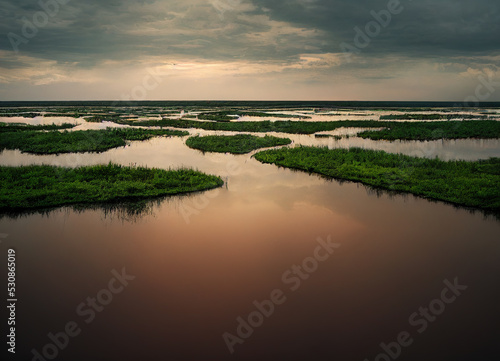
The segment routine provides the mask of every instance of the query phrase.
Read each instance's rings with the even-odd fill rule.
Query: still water
[[[99,154],[72,154],[56,156],[34,156],[6,150],[0,156],[0,164],[49,164],[71,166],[112,162],[165,168],[185,166],[221,176],[227,181],[223,188],[193,195],[168,198],[152,205],[149,212],[138,217],[96,209],[79,211],[65,208],[42,214],[0,219],[2,258],[10,247],[16,250],[17,274],[17,355],[19,360],[45,359],[70,360],[166,360],[179,361],[228,360],[393,360],[493,360],[500,360],[500,289],[500,222],[492,217],[409,196],[378,193],[351,182],[342,183],[257,162],[251,155],[205,154],[185,147],[185,138],[154,139]],[[371,142],[353,138],[336,141],[305,136],[291,136],[296,144],[339,146],[355,145],[449,159],[476,159],[499,155],[499,141],[461,141],[418,143]],[[57,343],[49,337],[57,339],[63,347],[51,346]]]

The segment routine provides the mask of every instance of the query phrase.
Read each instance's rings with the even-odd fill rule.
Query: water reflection
[[[47,217],[61,209],[68,211],[72,211],[76,213],[83,213],[89,210],[100,211],[105,219],[114,220],[118,220],[135,223],[145,216],[150,216],[154,215],[154,208],[159,206],[166,198],[158,198],[160,199],[148,200],[140,200],[132,202],[109,203],[97,204],[78,204],[69,206],[57,207],[40,208],[28,210],[0,212],[0,219],[5,218],[15,219],[24,218],[37,214]]]
[[[113,210],[60,208],[47,213],[0,219],[0,232],[9,234],[0,246],[15,249],[18,255],[19,298],[22,302],[22,311],[18,315],[18,357],[24,360],[33,360],[32,349],[41,350],[50,340],[47,334],[61,332],[69,321],[75,321],[82,330],[57,357],[62,360],[142,360],[152,359],[193,361],[204,360],[373,360],[380,351],[380,343],[390,343],[402,331],[410,331],[415,343],[403,350],[398,360],[495,360],[499,353],[500,292],[496,286],[500,281],[500,221],[479,214],[414,197],[377,192],[356,183],[331,181],[318,176],[259,163],[249,155],[203,154],[184,145],[185,138],[157,138],[97,154],[37,156],[6,150],[0,156],[1,164],[46,164],[72,166],[107,163],[134,164],[166,169],[186,166],[226,178],[228,186],[206,192],[145,202],[147,211],[139,215]],[[287,299],[231,356],[222,338],[224,332],[235,333],[238,317],[247,317],[255,308],[253,302],[268,299],[271,291],[279,287],[286,293]],[[440,296],[444,280],[456,278],[469,289],[420,335],[407,321],[410,315]],[[339,250],[304,281],[299,289],[291,292],[282,281],[282,273],[309,257],[317,244],[316,238],[328,236],[340,244]],[[77,306],[107,286],[113,270],[123,269],[136,278],[87,324],[76,312]],[[464,157],[479,158],[498,151],[498,142],[455,141],[438,144],[432,153],[452,159]],[[368,142],[353,138],[338,141],[293,135],[295,144],[338,146],[362,144],[410,152],[424,150],[416,143]]]
[[[217,175],[223,178],[229,191],[244,189],[251,187],[262,187],[261,183],[266,179],[266,174],[272,174],[277,168],[273,165],[263,165],[256,161],[251,156],[258,151],[245,155],[236,155],[216,153],[203,153],[197,150],[191,149],[185,145],[185,137],[174,137],[170,138],[155,138],[148,141],[138,142],[132,142],[127,146],[113,149],[102,153],[65,154],[55,155],[33,155],[11,150],[4,150],[0,155],[0,164],[13,166],[35,164],[43,164],[70,167],[103,164],[111,162],[123,165],[133,165],[155,167],[164,169],[184,167],[193,168],[209,174]],[[291,138],[295,145],[307,145],[349,148],[353,146],[401,153],[416,156],[423,156],[432,158],[438,156],[443,160],[456,159],[464,159],[473,160],[495,156],[500,156],[500,144],[498,139],[486,140],[466,140],[422,142],[398,142],[374,141],[353,137],[336,140],[329,138],[316,138],[312,135],[298,135],[274,134],[278,136],[287,136]],[[110,217],[113,213],[119,217],[132,219],[141,217],[143,213],[141,209],[132,217],[133,204],[118,207],[113,212],[107,207],[102,207]],[[214,132],[191,130],[191,134],[234,134],[234,132]],[[143,206],[145,214],[154,213],[153,208],[148,201]],[[352,134],[359,129],[339,129],[338,134]],[[288,181],[278,178],[281,186],[286,186]],[[312,180],[318,178],[314,175],[305,179]],[[376,191],[386,194],[391,193],[386,191]],[[188,206],[197,211],[196,206]]]
[[[47,216],[35,215],[14,220],[0,219],[0,230],[10,234],[4,246],[14,247],[21,256],[19,276],[28,287],[22,288],[19,295],[24,307],[19,320],[19,336],[27,359],[32,348],[39,349],[49,341],[47,333],[60,331],[68,321],[78,322],[83,332],[61,352],[60,359],[99,360],[161,357],[167,360],[275,360],[277,354],[284,359],[311,359],[370,360],[379,352],[379,343],[392,341],[397,333],[408,328],[408,315],[440,295],[444,279],[458,277],[470,290],[454,304],[402,355],[401,360],[412,360],[423,355],[429,360],[442,360],[439,350],[457,360],[473,359],[495,346],[491,337],[497,333],[496,320],[500,320],[497,305],[500,295],[493,285],[499,282],[500,223],[439,203],[435,204],[413,197],[374,196],[357,184],[332,182],[318,177],[265,165],[249,159],[237,174],[232,176],[228,189],[222,188],[203,201],[204,193],[163,202],[150,214],[135,223],[103,218],[99,210],[58,210]],[[263,301],[277,287],[287,292],[287,301],[231,356],[222,339],[223,332],[235,332],[237,316],[245,317],[254,310],[253,300]],[[318,236],[327,236],[341,244],[338,252],[305,281],[298,291],[290,292],[282,282],[283,272],[312,254]],[[87,325],[75,312],[76,306],[106,286],[112,269],[123,269],[137,278]],[[187,224],[178,207],[200,205]],[[468,336],[468,343],[456,343],[456,334]]]

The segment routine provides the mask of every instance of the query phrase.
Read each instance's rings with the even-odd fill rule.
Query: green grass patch
[[[200,150],[206,152],[213,152],[239,154],[245,154],[257,149],[278,146],[287,145],[291,143],[291,140],[287,138],[280,138],[267,135],[263,137],[255,136],[247,134],[240,134],[242,135],[226,136],[205,136],[201,137],[197,136],[188,138],[186,144],[191,148]]]
[[[500,214],[500,158],[472,162],[462,161],[442,161],[438,159],[429,159],[413,157],[399,154],[390,154],[385,152],[353,148],[349,150],[312,147],[298,147],[264,151],[256,154],[255,158],[264,163],[271,163],[285,167],[319,174],[337,179],[360,182],[366,185],[391,191],[406,192],[429,199],[443,201],[462,206],[472,207]]]
[[[237,112],[241,116],[262,117],[287,118],[301,118],[309,119],[312,117],[305,115],[294,115],[290,114],[272,113],[263,112],[247,111]]]
[[[139,200],[149,198],[206,190],[222,186],[223,182],[219,177],[188,169],[172,170],[166,170],[137,167],[127,167],[111,164],[106,165],[90,166],[75,168],[69,168],[46,166],[0,167],[0,212],[9,212],[70,205],[85,205]]]
[[[192,129],[190,128],[218,131],[254,132],[258,133],[277,132],[292,134],[313,134],[317,132],[334,130],[343,127],[383,127],[385,123],[374,121],[346,121],[324,122],[298,121],[247,121],[225,122],[206,122],[187,119],[168,119],[166,118],[161,120],[141,121],[134,122],[121,120],[117,123],[126,125],[145,126],[170,127],[188,129]]]
[[[20,132],[0,133],[0,150],[7,149],[18,149],[24,152],[38,154],[76,153],[85,152],[101,152],[109,149],[127,145],[126,141],[146,140],[156,136],[181,136],[188,135],[188,132],[173,130],[158,130],[142,129],[120,128],[111,128],[113,129],[64,132],[53,131],[49,132],[42,132],[30,131]]]
[[[120,120],[120,115],[116,114],[98,114],[87,117],[83,117],[87,122],[98,123],[105,121],[115,122]]]
[[[198,114],[198,119],[203,120],[207,120],[219,122],[229,122],[237,119],[241,116],[263,117],[286,118],[311,118],[307,116],[292,115],[284,114],[272,114],[264,112],[249,111],[235,110],[225,110],[227,111],[207,112]]]
[[[198,119],[219,122],[230,122],[230,121],[238,118],[237,112],[235,111],[220,111],[218,112],[210,112],[202,113],[198,114]]]
[[[407,113],[405,114],[398,114],[384,115],[380,116],[380,120],[429,120],[452,119],[484,119],[488,117],[469,114],[448,113],[444,114],[443,113],[425,114],[417,114]]]
[[[450,139],[480,138],[484,139],[491,138],[500,138],[500,122],[492,120],[478,120],[474,121],[446,121],[424,122],[391,122],[386,130],[366,131],[357,134],[360,137],[375,140],[418,140],[422,141],[427,140]]]
[[[21,131],[29,131],[52,130],[56,130],[69,129],[74,127],[77,125],[65,123],[60,125],[51,124],[49,125],[31,125],[20,123],[0,123],[0,133],[16,132]]]
[[[120,120],[119,124],[182,128],[187,129],[192,128],[217,131],[258,132],[276,132],[292,134],[313,134],[318,132],[329,131],[344,127],[375,128],[388,127],[389,131],[374,130],[360,133],[359,136],[376,140],[381,139],[431,140],[438,139],[489,138],[500,138],[500,122],[492,120],[462,121],[409,122],[398,122],[363,120],[333,121],[327,122],[299,121],[265,121],[247,122],[243,121],[231,122],[211,122],[195,121],[187,119],[164,119],[157,120],[133,122]]]
[[[1,113],[0,116],[3,117],[19,117],[30,118],[34,118],[41,115],[41,113],[17,111],[13,113]]]

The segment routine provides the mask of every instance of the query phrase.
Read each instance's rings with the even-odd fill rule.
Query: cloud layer
[[[141,84],[152,69],[161,77],[161,81],[140,98],[150,99],[203,99],[386,100],[461,100],[474,94],[482,79],[487,79],[494,89],[486,100],[500,100],[500,70],[500,2],[492,0],[356,0],[288,0],[284,1],[246,0],[187,0],[182,2],[166,0],[79,1],[75,0],[0,1],[0,100],[119,99]]]

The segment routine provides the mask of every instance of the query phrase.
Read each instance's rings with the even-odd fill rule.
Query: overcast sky
[[[500,102],[500,0],[326,0],[40,0],[0,0],[0,100],[212,100],[441,100],[462,101],[466,98]]]

